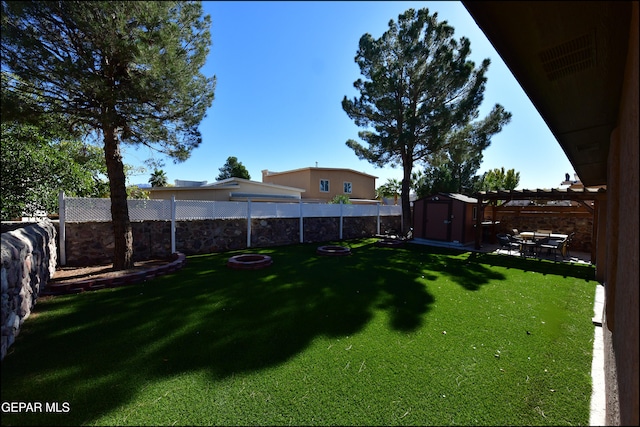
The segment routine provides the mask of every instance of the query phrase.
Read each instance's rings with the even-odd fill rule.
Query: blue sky
[[[362,76],[354,60],[360,37],[367,33],[378,39],[388,28],[388,23],[409,8],[427,8],[454,27],[456,40],[465,35],[471,42],[471,58],[478,66],[485,57],[491,60],[483,105],[480,109],[480,117],[485,117],[497,102],[512,114],[512,120],[501,132],[493,137],[490,147],[486,149],[479,173],[502,167],[520,172],[519,189],[558,188],[568,172],[573,179],[574,170],[563,151],[526,95],[501,59],[460,2],[376,1],[286,1],[280,2],[204,1],[204,12],[212,17],[212,44],[207,62],[202,71],[206,76],[217,75],[215,99],[200,126],[203,142],[186,161],[179,164],[143,149],[124,148],[124,162],[139,167],[150,155],[165,162],[163,168],[170,184],[176,179],[214,182],[227,158],[234,155],[247,169],[252,180],[261,181],[261,170],[266,169],[276,172],[313,166],[347,168],[376,176],[376,188],[391,179],[402,179],[402,169],[389,167],[379,168],[359,158],[345,143],[349,138],[358,140],[358,128],[342,109],[341,102],[345,95],[350,99],[359,95],[352,83]],[[128,178],[131,184],[147,183],[152,170]]]

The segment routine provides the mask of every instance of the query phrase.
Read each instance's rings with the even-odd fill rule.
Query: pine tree
[[[403,231],[410,229],[412,222],[409,195],[414,162],[430,163],[430,158],[446,147],[448,133],[465,127],[478,116],[478,109],[482,101],[490,61],[486,58],[478,68],[467,58],[471,52],[469,39],[462,37],[458,43],[453,37],[454,29],[445,22],[438,22],[436,13],[430,15],[427,7],[419,10],[410,9],[398,16],[398,22],[390,21],[388,30],[377,40],[367,33],[361,37],[355,59],[365,80],[359,78],[354,84],[361,97],[350,100],[345,96],[342,102],[343,109],[356,125],[365,129],[357,135],[367,143],[368,148],[351,139],[346,143],[358,157],[378,166],[401,165],[403,170],[401,201],[403,216]],[[508,120],[501,106],[496,105],[489,116],[501,121]]]
[[[198,71],[204,66],[210,44],[210,16],[203,16],[201,2],[179,1],[60,1],[6,2],[2,1],[2,67],[18,78],[8,84],[9,91],[26,96],[38,94],[34,109],[21,112],[24,119],[55,113],[61,115],[75,131],[102,138],[110,188],[112,222],[114,235],[114,270],[133,267],[133,239],[128,211],[125,172],[120,144],[141,144],[155,149],[173,158],[176,162],[184,161],[202,141],[198,126],[214,98],[215,77],[207,78]],[[16,104],[6,103],[3,96],[3,112]]]
[[[220,173],[216,179],[219,181],[233,177],[243,178],[249,180],[250,178],[250,174],[244,166],[236,157],[231,156],[227,158],[226,162],[223,167],[219,168]]]

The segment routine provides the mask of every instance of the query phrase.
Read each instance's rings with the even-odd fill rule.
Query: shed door
[[[430,202],[426,209],[426,223],[425,238],[434,240],[449,241],[451,234],[451,202],[447,201],[440,202]]]

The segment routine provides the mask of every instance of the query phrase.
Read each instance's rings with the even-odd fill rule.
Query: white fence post
[[[377,205],[377,235],[380,235],[380,222],[381,224],[380,215],[380,202],[378,202]]]
[[[339,234],[339,239],[342,240],[343,236],[343,203],[341,199],[340,201],[340,215]]]
[[[304,226],[303,227],[304,222],[303,211],[302,200],[299,200],[299,239],[300,243],[304,242],[303,232]]]
[[[251,248],[251,200],[247,198],[247,248]]]
[[[65,219],[65,210],[64,191],[60,190],[59,193],[59,243],[60,263],[61,267],[66,265],[66,249],[65,244],[66,240]]]
[[[176,235],[175,237],[176,229],[176,202],[175,197],[173,194],[171,197],[171,248],[172,254],[177,252],[176,251]]]

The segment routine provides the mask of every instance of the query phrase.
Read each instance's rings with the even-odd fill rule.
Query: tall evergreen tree
[[[408,230],[412,223],[409,195],[414,162],[429,163],[432,156],[444,147],[449,133],[463,128],[478,116],[478,109],[482,101],[486,80],[485,74],[491,62],[486,58],[478,68],[467,58],[471,52],[469,39],[462,37],[458,43],[453,37],[454,29],[445,22],[438,22],[436,13],[430,16],[428,8],[418,10],[410,9],[398,16],[398,22],[390,21],[388,30],[377,40],[367,33],[361,37],[355,59],[365,80],[359,79],[353,85],[360,93],[360,97],[350,100],[345,96],[342,102],[343,109],[356,125],[365,129],[358,133],[359,137],[367,143],[368,148],[351,139],[346,143],[358,157],[378,166],[401,165],[403,170],[401,200],[403,215],[403,230]],[[489,116],[502,120],[502,107],[496,105]]]
[[[452,192],[470,195],[478,190],[479,183],[481,179],[477,174],[483,159],[483,152],[490,144],[490,137],[501,130],[504,125],[510,121],[511,114],[505,111],[499,106],[484,120],[472,123],[451,132],[447,135],[447,141],[440,152],[434,154],[430,163],[425,168],[420,187],[416,192],[422,197],[432,193],[441,192]]]
[[[249,180],[250,178],[250,174],[242,163],[237,161],[239,160],[235,157],[231,156],[227,158],[227,159],[223,167],[219,168],[220,173],[216,179],[219,181],[233,177],[243,178]]]
[[[210,16],[203,16],[201,2],[181,1],[44,1],[16,2],[2,1],[2,67],[18,77],[8,85],[9,91],[27,96],[39,95],[35,107],[22,115],[42,116],[54,113],[65,117],[69,126],[88,135],[99,135],[102,139],[110,187],[111,211],[114,236],[114,270],[133,267],[133,239],[128,211],[125,173],[120,144],[142,144],[155,149],[171,157],[177,162],[187,160],[191,151],[202,142],[198,126],[214,98],[215,77],[207,78],[198,71],[204,66],[210,44]],[[16,105],[8,102],[7,107]]]

